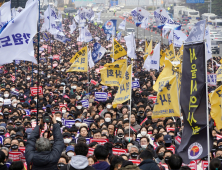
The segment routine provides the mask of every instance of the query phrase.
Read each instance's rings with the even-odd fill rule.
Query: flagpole
[[[210,167],[209,168],[210,163],[209,165],[210,161],[210,153],[209,155],[210,151],[210,141],[209,137],[210,139],[209,128],[209,117],[208,102],[208,90],[207,75],[207,68],[206,53],[206,49],[205,52],[205,78],[206,84],[205,82],[206,86],[206,115],[207,121],[206,119],[207,123],[207,145],[208,155],[207,153],[208,157],[208,170]],[[205,47],[204,50],[206,47],[206,40],[204,40]]]
[[[181,118],[181,111],[180,100],[179,96],[180,98],[179,93],[178,80],[178,73],[176,71],[176,78],[177,90],[177,94],[179,107],[180,116]],[[181,124],[182,126],[182,121]]]
[[[132,88],[132,74],[131,76],[131,80],[130,84],[131,82],[130,96],[130,110],[129,123],[129,137],[130,137],[131,123],[131,104],[132,100],[131,102]],[[133,63],[133,59],[131,59],[131,75],[132,73]]]
[[[88,60],[87,67],[88,81],[88,96],[90,96],[89,93],[89,87],[90,83],[89,78],[89,58]],[[88,47],[89,41],[87,44],[87,59],[88,57]],[[88,97],[88,99],[89,99],[89,98]]]
[[[114,28],[113,26],[112,35],[112,41],[113,51],[113,55],[112,62],[116,61],[113,59],[115,58],[114,55]]]

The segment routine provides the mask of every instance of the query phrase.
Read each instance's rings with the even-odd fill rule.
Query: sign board
[[[38,89],[38,94],[41,95],[43,95],[43,91],[42,86],[39,86],[39,88],[37,87],[30,87],[31,95],[33,96],[37,95],[37,91]]]
[[[90,139],[90,143],[95,142],[96,142],[101,145],[103,145],[107,142],[109,142],[109,140],[107,139]]]
[[[186,3],[204,3],[204,0],[186,0]]]
[[[216,74],[208,74],[207,77],[208,86],[216,86],[217,80],[216,81],[217,78]]]

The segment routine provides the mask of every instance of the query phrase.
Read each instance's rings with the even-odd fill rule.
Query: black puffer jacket
[[[156,163],[154,163],[156,162],[151,159],[146,159],[139,164],[139,168],[142,170],[160,170],[160,169]]]
[[[40,152],[36,151],[35,146],[36,141],[39,137],[39,126],[36,126],[34,130],[32,132],[28,140],[27,139],[25,158],[26,156],[27,166],[29,170],[29,166],[32,162],[32,165],[33,163],[32,170],[58,170],[57,165],[59,159],[64,148],[64,143],[60,128],[59,124],[57,123],[53,125],[53,131],[54,143],[52,147],[51,151],[46,151]]]

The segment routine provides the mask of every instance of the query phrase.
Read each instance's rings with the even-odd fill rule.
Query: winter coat
[[[98,161],[100,162],[96,162],[92,167],[96,169],[97,170],[110,170],[110,165],[105,161]]]
[[[77,156],[72,156],[71,160],[70,165],[65,165],[65,166],[60,169],[61,170],[67,170],[67,167],[68,166],[69,166],[69,169],[68,170],[94,170],[96,169],[88,165],[88,160],[86,156],[80,155],[75,155]]]
[[[139,164],[139,168],[142,170],[160,170],[160,169],[156,163],[154,163],[156,162],[151,159],[146,159]]]
[[[54,143],[51,149],[51,151],[46,151],[38,152],[35,147],[36,141],[40,136],[39,132],[40,130],[39,126],[36,126],[34,130],[32,131],[30,136],[28,140],[27,140],[25,157],[27,162],[27,166],[29,170],[29,164],[33,164],[32,166],[32,170],[58,170],[57,165],[59,159],[64,148],[64,144],[63,137],[61,133],[60,127],[61,126],[57,123],[53,125],[53,131]]]
[[[132,127],[138,132],[140,130],[141,126],[135,122],[136,123],[131,124]]]
[[[7,165],[5,164],[1,165],[3,164],[0,165],[0,170],[8,170]]]
[[[120,170],[142,170],[135,164],[133,165],[128,165],[124,167],[121,167]]]

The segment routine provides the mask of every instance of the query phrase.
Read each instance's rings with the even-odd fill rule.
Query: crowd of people
[[[133,80],[139,81],[141,87],[132,89],[132,97],[131,110],[128,102],[118,104],[116,109],[112,107],[112,103],[119,87],[107,86],[100,84],[101,80],[101,76],[98,68],[112,62],[110,55],[111,47],[106,47],[111,44],[101,27],[92,23],[88,23],[89,29],[94,39],[89,44],[76,42],[79,35],[78,29],[71,34],[69,32],[69,27],[72,23],[74,17],[68,17],[63,20],[63,26],[65,34],[72,40],[65,43],[57,41],[48,33],[49,40],[45,42],[42,32],[40,36],[40,46],[48,45],[40,54],[39,69],[37,65],[24,61],[7,64],[1,67],[2,74],[0,76],[1,87],[0,106],[0,137],[1,141],[0,162],[0,170],[7,169],[17,170],[28,169],[57,169],[64,170],[68,169],[101,170],[156,170],[169,169],[174,170],[181,169],[186,170],[191,169],[186,165],[182,166],[183,160],[177,153],[178,144],[175,139],[183,134],[183,117],[171,117],[156,119],[152,119],[152,112],[154,105],[154,101],[148,97],[158,95],[152,88],[159,75],[163,68],[158,72],[154,70],[146,71],[142,68],[144,61],[143,57],[145,45],[145,40],[136,39],[136,46],[138,50],[136,51],[137,59],[133,61]],[[91,49],[97,40],[102,46],[107,48],[107,51],[102,59],[91,68],[89,74],[86,72],[66,72],[71,65],[70,60],[76,52],[86,45]],[[211,158],[210,166],[210,170],[216,170],[221,169],[222,153],[222,139],[217,140],[217,134],[221,135],[222,131],[216,129],[213,119],[209,119],[212,134],[214,138],[213,149],[210,154]],[[94,92],[106,92],[109,94],[106,102],[101,102],[95,101]],[[38,96],[31,96],[30,87],[37,87],[42,86],[43,94]],[[215,73],[217,67],[210,59],[208,62],[208,72]],[[72,126],[65,126],[64,120],[76,120]],[[202,169],[201,161],[207,160],[206,156],[197,162],[197,170]],[[89,107],[85,108],[82,104],[83,99],[89,99]],[[37,39],[37,35],[34,39],[35,49],[35,54],[38,54]],[[113,149],[119,149],[124,153],[116,155]],[[99,143],[99,139],[107,139],[104,145]],[[125,42],[120,38],[120,44],[126,49]],[[53,59],[52,55],[59,55],[60,59]],[[166,49],[169,45],[163,44],[161,48]],[[213,57],[219,63],[221,57]],[[96,80],[97,84],[90,83],[90,80]],[[86,124],[84,120],[91,120],[90,124]],[[215,89],[215,87],[210,87],[209,92]],[[91,142],[87,139],[98,139]],[[39,122],[36,123],[37,114]],[[46,119],[51,120],[48,124]],[[95,37],[99,37],[99,39],[95,40]],[[155,41],[152,46],[155,47]],[[38,115],[36,111],[38,107]],[[132,128],[128,128],[130,124]]]

